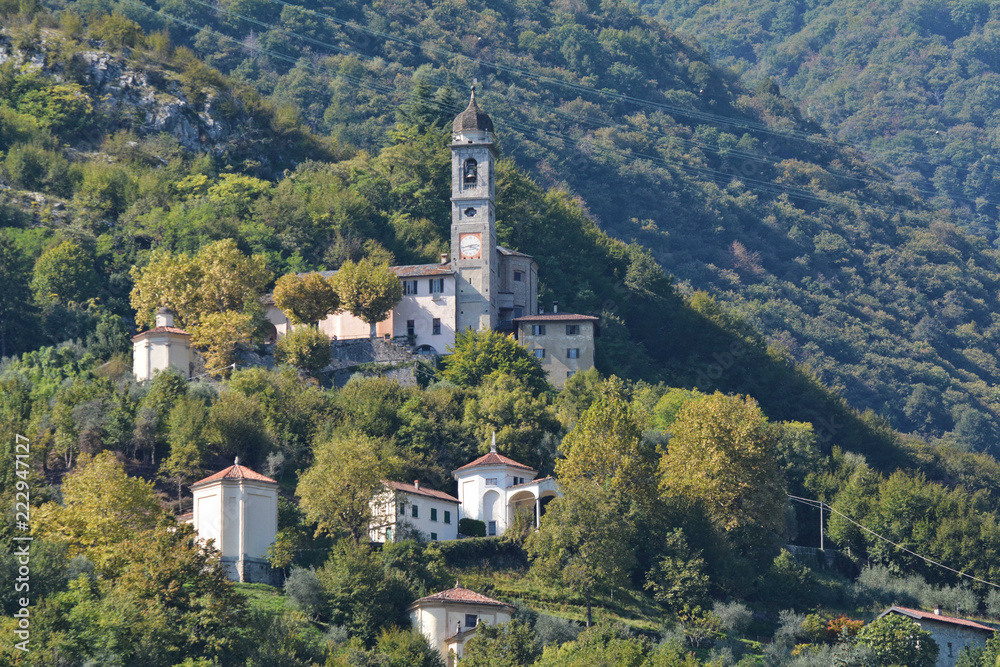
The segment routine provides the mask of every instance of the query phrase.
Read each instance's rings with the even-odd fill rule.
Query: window
[[[571,371],[567,371],[567,379],[572,377],[575,375],[576,371],[574,370],[569,370]]]
[[[948,656],[950,657],[954,657],[953,654],[953,645],[950,641],[949,643],[947,643]]]
[[[497,486],[497,478],[486,478],[485,482],[486,486]]]
[[[418,292],[418,282],[415,280],[403,280],[404,295],[416,295]]]
[[[523,272],[518,271],[514,271],[513,276],[514,281],[517,282],[522,282],[523,280]]]
[[[405,502],[400,502],[399,507],[399,512],[400,514],[405,516],[406,512],[406,506]]]
[[[387,528],[385,534],[385,541],[391,543],[393,540],[393,533],[392,528]]]
[[[579,348],[571,348],[567,350],[567,359],[579,359]]]
[[[532,335],[541,336],[546,335],[546,325],[532,325]]]
[[[513,477],[513,485],[519,485],[523,483],[524,483],[524,478],[518,477],[514,476],[516,477]]]
[[[430,540],[435,541],[438,539],[437,533],[433,532],[431,532],[430,535]]]
[[[470,207],[466,209],[465,209],[464,213],[466,217],[473,217],[477,214],[477,210],[474,208]]]
[[[435,279],[430,279],[430,293],[433,295],[438,295],[443,294],[444,290],[444,278],[439,278]]]
[[[566,325],[566,335],[580,335],[580,325]]]
[[[432,335],[441,335],[441,322],[440,318],[434,318],[432,322]]]
[[[437,509],[433,507],[430,511],[430,520],[434,522],[438,521],[437,513]]]
[[[407,332],[407,336],[411,336],[411,337],[415,335],[415,320],[407,320],[406,323]]]
[[[475,159],[471,158],[465,160],[463,171],[463,181],[466,186],[476,186],[478,179],[478,165]]]
[[[447,524],[451,524],[451,515],[450,511],[444,511],[444,523]]]
[[[465,614],[465,624],[466,628],[473,628],[477,626],[478,619],[477,615],[473,614]]]
[[[534,350],[534,356],[539,359],[544,359],[545,357],[545,351],[543,348],[539,348]]]
[[[488,536],[496,536],[497,530],[496,521],[488,521],[487,532]]]
[[[518,306],[514,306],[513,312],[514,318],[519,318],[523,316],[523,308]]]
[[[412,518],[419,518],[418,513],[418,506],[414,504],[413,506],[412,504],[412,510],[411,515],[412,513]]]

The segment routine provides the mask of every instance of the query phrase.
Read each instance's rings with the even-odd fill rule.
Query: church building
[[[444,354],[454,345],[456,333],[469,329],[476,331],[490,329],[515,333],[522,318],[538,316],[538,265],[531,256],[498,245],[496,230],[496,165],[498,157],[494,144],[494,126],[490,117],[478,107],[473,90],[468,107],[455,118],[452,129],[451,251],[434,264],[398,266],[391,267],[403,283],[403,298],[387,318],[375,326],[379,337],[409,339],[417,352]],[[318,327],[335,340],[370,337],[370,326],[346,311],[327,316]],[[592,353],[567,364],[550,364],[540,357],[552,383],[560,387],[571,373],[593,367]],[[579,316],[582,324],[575,349],[592,350],[597,328],[587,316]],[[288,332],[290,323],[282,312],[272,303],[266,305],[267,316],[279,336]]]

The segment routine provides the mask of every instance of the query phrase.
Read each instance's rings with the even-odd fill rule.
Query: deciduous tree
[[[733,546],[751,548],[767,548],[774,544],[784,526],[785,484],[776,463],[778,433],[765,417],[754,399],[740,396],[729,396],[717,393],[684,405],[673,424],[673,437],[660,464],[660,486],[664,493],[700,502],[717,528],[725,534]]]
[[[340,300],[331,280],[318,273],[314,272],[302,276],[292,273],[280,277],[275,284],[273,295],[275,304],[289,319],[294,324],[307,324],[314,325],[329,314],[334,312],[340,307]]]
[[[862,628],[857,634],[857,643],[870,648],[879,667],[887,667],[893,665],[905,665],[909,667],[931,667],[936,663],[939,649],[930,632],[924,630],[912,619],[893,613],[876,620]]]
[[[378,455],[379,447],[371,438],[355,433],[338,433],[316,447],[314,464],[302,474],[296,492],[301,499],[301,506],[308,520],[316,523],[319,530],[335,536],[346,533],[356,543],[367,534],[371,517],[370,501],[381,488],[385,473],[383,462]]]
[[[478,387],[492,374],[498,372],[505,373],[518,378],[535,392],[543,391],[549,388],[546,375],[539,361],[509,335],[490,330],[475,332],[471,330],[457,333],[454,347],[449,349],[450,353],[442,377],[463,387]]]
[[[333,278],[335,290],[340,298],[341,306],[370,325],[370,337],[376,337],[376,324],[385,319],[394,306],[399,303],[403,295],[401,282],[387,264],[378,264],[366,258],[356,263],[349,260],[342,265]]]

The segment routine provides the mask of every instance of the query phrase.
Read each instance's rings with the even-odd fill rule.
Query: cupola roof
[[[453,126],[453,132],[458,133],[469,131],[479,131],[494,132],[494,125],[489,115],[482,111],[478,106],[475,99],[475,89],[473,86],[468,107],[454,119]]]

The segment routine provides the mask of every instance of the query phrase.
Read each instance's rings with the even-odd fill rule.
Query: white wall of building
[[[274,542],[277,531],[277,486],[269,483],[242,479],[223,479],[192,487],[193,503],[193,524],[200,540],[213,540],[221,558],[232,561],[248,559],[266,559],[268,547]]]
[[[436,541],[454,540],[458,538],[458,524],[460,517],[460,511],[458,503],[423,495],[394,490],[379,494],[372,502],[373,521],[369,531],[372,541],[385,542],[389,536],[395,541],[403,530],[410,528],[418,530],[429,540]],[[413,507],[417,507],[417,517],[413,516]],[[391,534],[387,534],[387,529],[391,529]]]
[[[413,628],[419,630],[428,640],[430,644],[439,650],[447,664],[446,638],[455,634],[458,627],[466,630],[466,615],[476,615],[479,623],[494,625],[506,623],[511,620],[511,614],[507,609],[494,606],[459,603],[437,602],[423,605],[410,611],[410,619]]]
[[[176,368],[185,378],[190,377],[194,359],[194,353],[191,348],[189,336],[182,334],[166,332],[141,334],[133,342],[133,371],[137,380],[142,381],[150,379],[156,371],[161,371],[171,367]]]

